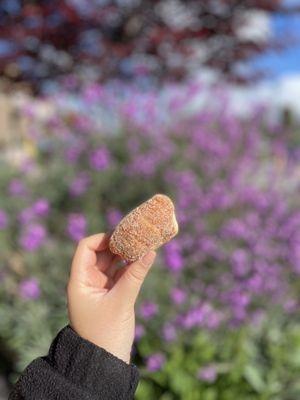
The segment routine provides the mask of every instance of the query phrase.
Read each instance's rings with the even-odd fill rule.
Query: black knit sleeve
[[[126,400],[133,399],[134,393],[137,387],[139,376],[137,368],[133,365],[129,365],[103,349],[98,347],[77,335],[71,327],[65,327],[57,336],[50,347],[49,354],[32,362],[25,370],[18,381],[9,397],[9,400],[70,400],[97,400]]]

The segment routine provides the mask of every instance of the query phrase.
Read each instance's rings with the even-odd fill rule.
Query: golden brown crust
[[[176,219],[174,206],[170,198],[165,195],[157,194],[147,201],[143,203],[132,211],[120,221],[110,239],[109,246],[111,252],[118,255],[122,258],[131,262],[141,258],[150,250],[154,250],[170,240],[178,233],[178,225]]]

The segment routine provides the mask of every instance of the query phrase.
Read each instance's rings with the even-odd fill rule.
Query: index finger
[[[91,251],[95,252],[104,250],[108,245],[110,235],[106,233],[99,233],[87,237],[80,240],[78,245],[78,249],[81,248],[86,248]]]
[[[97,262],[97,252],[105,250],[108,246],[109,239],[109,235],[105,233],[100,233],[85,238],[81,240],[78,245],[72,262],[71,274],[83,272],[86,268],[86,267],[95,265]]]

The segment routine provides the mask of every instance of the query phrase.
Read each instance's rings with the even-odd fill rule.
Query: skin
[[[69,319],[72,327],[81,337],[104,349],[129,364],[131,350],[134,338],[135,320],[134,306],[143,282],[155,259],[156,253],[152,250],[140,260],[122,267],[118,266],[121,261],[119,257],[112,254],[108,248],[109,235],[100,233],[81,240],[78,245],[72,263],[70,277],[67,289]]]

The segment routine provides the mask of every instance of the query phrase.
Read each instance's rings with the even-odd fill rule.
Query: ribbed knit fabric
[[[132,399],[138,384],[139,374],[136,366],[127,364],[113,355],[77,335],[71,327],[66,326],[55,338],[46,357],[39,358],[31,363],[25,370],[18,381],[9,397],[9,400],[78,400],[127,400]]]

